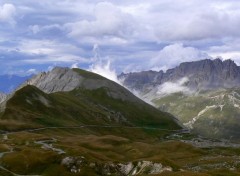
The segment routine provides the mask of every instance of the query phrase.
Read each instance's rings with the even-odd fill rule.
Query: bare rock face
[[[2,93],[0,93],[0,103],[1,103],[6,100],[7,96],[6,94]]]
[[[121,86],[116,83],[105,78],[99,75],[93,73],[78,69],[74,69],[57,67],[52,70],[48,72],[43,72],[35,76],[26,82],[21,86],[19,87],[21,88],[27,85],[31,85],[35,86],[46,93],[62,92],[66,92],[71,91],[75,89],[82,88],[82,89],[93,90],[101,88],[104,88],[107,92],[110,97],[117,99],[119,99],[131,101],[139,101],[133,94]]]
[[[0,112],[4,111],[7,100],[11,97],[11,95],[7,95],[3,93],[0,93]]]
[[[52,93],[62,91],[70,91],[74,89],[80,85],[83,79],[83,77],[82,77],[72,70],[68,68],[64,68],[56,67],[51,71],[46,73],[46,72],[41,73],[32,78],[33,79],[28,80],[26,84],[33,85],[37,87],[41,90],[47,93]]]
[[[223,61],[219,59],[212,60],[208,59],[199,61],[182,63],[177,67],[168,70],[164,73],[163,71],[155,72],[157,71],[148,71],[132,73],[118,75],[120,79],[123,80],[123,84],[131,89],[143,91],[148,87],[154,87],[162,84],[166,82],[172,82],[177,81],[186,76],[190,80],[186,84],[186,86],[193,90],[203,90],[219,88],[231,88],[236,86],[240,86],[240,67],[235,64],[233,60],[227,60]]]
[[[168,166],[164,166],[160,163],[156,163],[151,161],[140,161],[136,162],[120,163],[111,163],[113,162],[103,163],[93,162],[89,163],[83,156],[79,157],[66,157],[62,160],[61,164],[66,167],[73,173],[81,173],[82,168],[87,168],[91,169],[95,171],[101,175],[121,175],[126,176],[143,175],[141,174],[150,175],[156,175],[161,173],[165,171],[172,171],[172,168]]]

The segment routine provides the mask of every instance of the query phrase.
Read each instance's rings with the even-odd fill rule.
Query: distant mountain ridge
[[[208,59],[198,61],[182,63],[178,66],[165,72],[161,71],[146,71],[134,73],[123,74],[119,75],[119,79],[121,79],[124,85],[131,90],[136,90],[139,96],[147,102],[149,102],[159,109],[172,114],[182,122],[185,126],[198,134],[208,137],[213,138],[239,139],[240,129],[239,117],[240,111],[240,67],[235,64],[233,60],[227,60],[223,61],[219,59],[212,60]]]
[[[222,61],[221,59],[210,60],[209,58],[204,60],[197,61],[191,62],[186,62],[182,63],[178,66],[172,69],[167,70],[166,72],[160,71],[159,72],[155,71],[148,71],[128,73],[126,74],[122,73],[117,77],[122,80],[124,85],[131,89],[143,91],[145,89],[160,85],[166,82],[174,82],[179,80],[184,77],[188,77],[188,81],[184,85],[193,90],[205,90],[219,88],[230,88],[240,86],[240,67],[235,64],[231,59]]]

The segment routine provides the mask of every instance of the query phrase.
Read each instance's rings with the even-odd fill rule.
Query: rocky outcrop
[[[83,156],[75,157],[68,157],[70,156],[63,158],[61,164],[69,169],[70,172],[75,173],[81,173],[82,168],[89,168],[93,170],[100,175],[120,175],[125,176],[140,175],[145,174],[150,175],[159,174],[165,171],[172,171],[172,168],[168,166],[164,167],[161,163],[157,163],[150,161],[142,161],[123,163],[114,163],[110,162],[106,163],[92,162],[89,163]]]
[[[78,69],[74,69],[57,67],[52,70],[48,72],[43,72],[35,76],[23,84],[19,89],[27,85],[31,85],[35,86],[46,93],[62,92],[63,91],[65,92],[80,88],[82,89],[93,90],[101,88],[104,88],[109,96],[116,99],[119,99],[131,101],[139,101],[133,94],[121,86],[116,83],[105,78],[99,75],[82,70]]]
[[[236,86],[240,86],[240,67],[235,64],[233,60],[227,60],[223,61],[219,59],[212,60],[211,59],[201,60],[201,61],[181,63],[177,68],[170,69],[165,72],[161,71],[158,72],[154,71],[146,71],[142,72],[130,73],[126,74],[122,73],[119,77],[123,82],[124,85],[129,88],[132,89],[143,91],[150,87],[151,88],[162,84],[166,82],[174,82],[179,80],[184,77],[186,77],[190,80],[186,83],[186,86],[193,90],[203,90],[219,88],[231,88]]]
[[[53,71],[47,72],[43,72],[35,76],[29,80],[24,84],[33,85],[37,87],[46,93],[52,93],[62,91],[70,91],[78,87],[80,87],[79,86],[83,80],[83,77],[79,75],[75,72],[72,70],[68,68],[63,68],[57,67],[52,70]]]

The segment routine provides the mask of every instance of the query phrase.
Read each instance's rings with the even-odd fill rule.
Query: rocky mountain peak
[[[222,61],[222,60],[218,58],[213,60],[209,59],[202,60],[198,61],[189,62],[185,62],[174,68],[167,70],[165,73],[161,71],[157,72],[148,71],[131,73],[131,74],[120,75],[119,77],[123,80],[123,84],[129,88],[136,89],[141,91],[147,87],[152,87],[160,85],[166,82],[174,82],[179,80],[184,77],[188,77],[189,81],[187,86],[192,89],[203,90],[207,89],[224,88],[229,88],[234,87],[240,85],[240,67],[238,67],[234,61],[230,60],[231,59]]]
[[[110,97],[118,99],[126,100],[131,101],[140,101],[134,95],[124,88],[116,83],[101,76],[97,74],[83,70],[79,69],[74,69],[58,67],[54,67],[51,71],[45,72],[43,72],[35,76],[23,84],[19,89],[27,85],[31,85],[36,87],[42,91],[49,94],[51,93],[58,92],[67,92],[72,91],[79,88],[89,90],[93,90],[101,88],[105,89]]]
[[[35,76],[26,82],[23,86],[27,85],[33,85],[37,87],[41,90],[47,93],[51,93],[61,91],[70,91],[77,87],[80,83],[83,78],[78,74],[72,70],[68,68],[65,68],[57,67],[48,72],[43,72]]]

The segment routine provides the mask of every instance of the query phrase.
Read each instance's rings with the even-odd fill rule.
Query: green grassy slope
[[[197,119],[192,126],[194,131],[208,137],[223,138],[239,138],[240,130],[239,132],[240,126],[239,122],[240,118],[239,116],[240,112],[240,95],[239,97],[240,90],[236,88],[236,89],[221,90],[215,91],[209,91],[201,92],[197,94],[193,95],[185,95],[181,93],[177,93],[166,96],[162,98],[153,100],[153,101],[159,109],[169,112],[176,116],[181,122],[186,124],[190,121],[195,117],[197,117]]]
[[[164,169],[168,167],[169,171],[163,171],[157,175],[210,175],[240,175],[240,169],[239,148],[198,148],[182,141],[193,138],[191,134],[174,134],[173,130],[181,129],[172,116],[167,113],[162,112],[138,99],[125,89],[110,81],[98,75],[85,71],[77,69],[76,71],[85,78],[84,83],[94,83],[95,80],[105,86],[94,89],[87,89],[81,86],[70,92],[60,92],[47,94],[35,87],[29,85],[17,91],[7,103],[5,111],[0,115],[0,130],[20,130],[13,132],[0,134],[0,175],[41,175],[45,176],[110,175],[126,175],[119,171],[121,165],[132,163],[135,168],[140,168],[139,164],[148,161],[155,163],[161,163]],[[137,175],[145,175],[149,174],[151,168],[146,167]],[[65,159],[70,159],[68,164],[64,164]],[[28,128],[39,128],[44,127],[34,131]],[[75,126],[84,126],[80,128],[72,128]],[[45,127],[60,127],[58,128],[44,128]],[[121,94],[117,99],[117,92]],[[128,96],[129,99],[123,98],[124,96]],[[145,127],[143,128],[133,128],[135,127]],[[59,150],[64,153],[58,153]],[[100,82],[103,79],[104,83]]]
[[[147,104],[140,101],[138,102],[131,102],[113,98],[108,95],[106,88],[101,88],[94,90],[88,90],[80,88],[70,92],[61,92],[50,94],[46,94],[37,88],[29,85],[19,90],[15,94],[7,103],[5,111],[1,116],[0,125],[1,129],[6,130],[15,130],[29,128],[34,128],[50,126],[66,126],[89,125],[113,125],[120,126],[118,125],[137,126],[152,127],[168,129],[178,129],[180,128],[169,114],[161,112]]]

